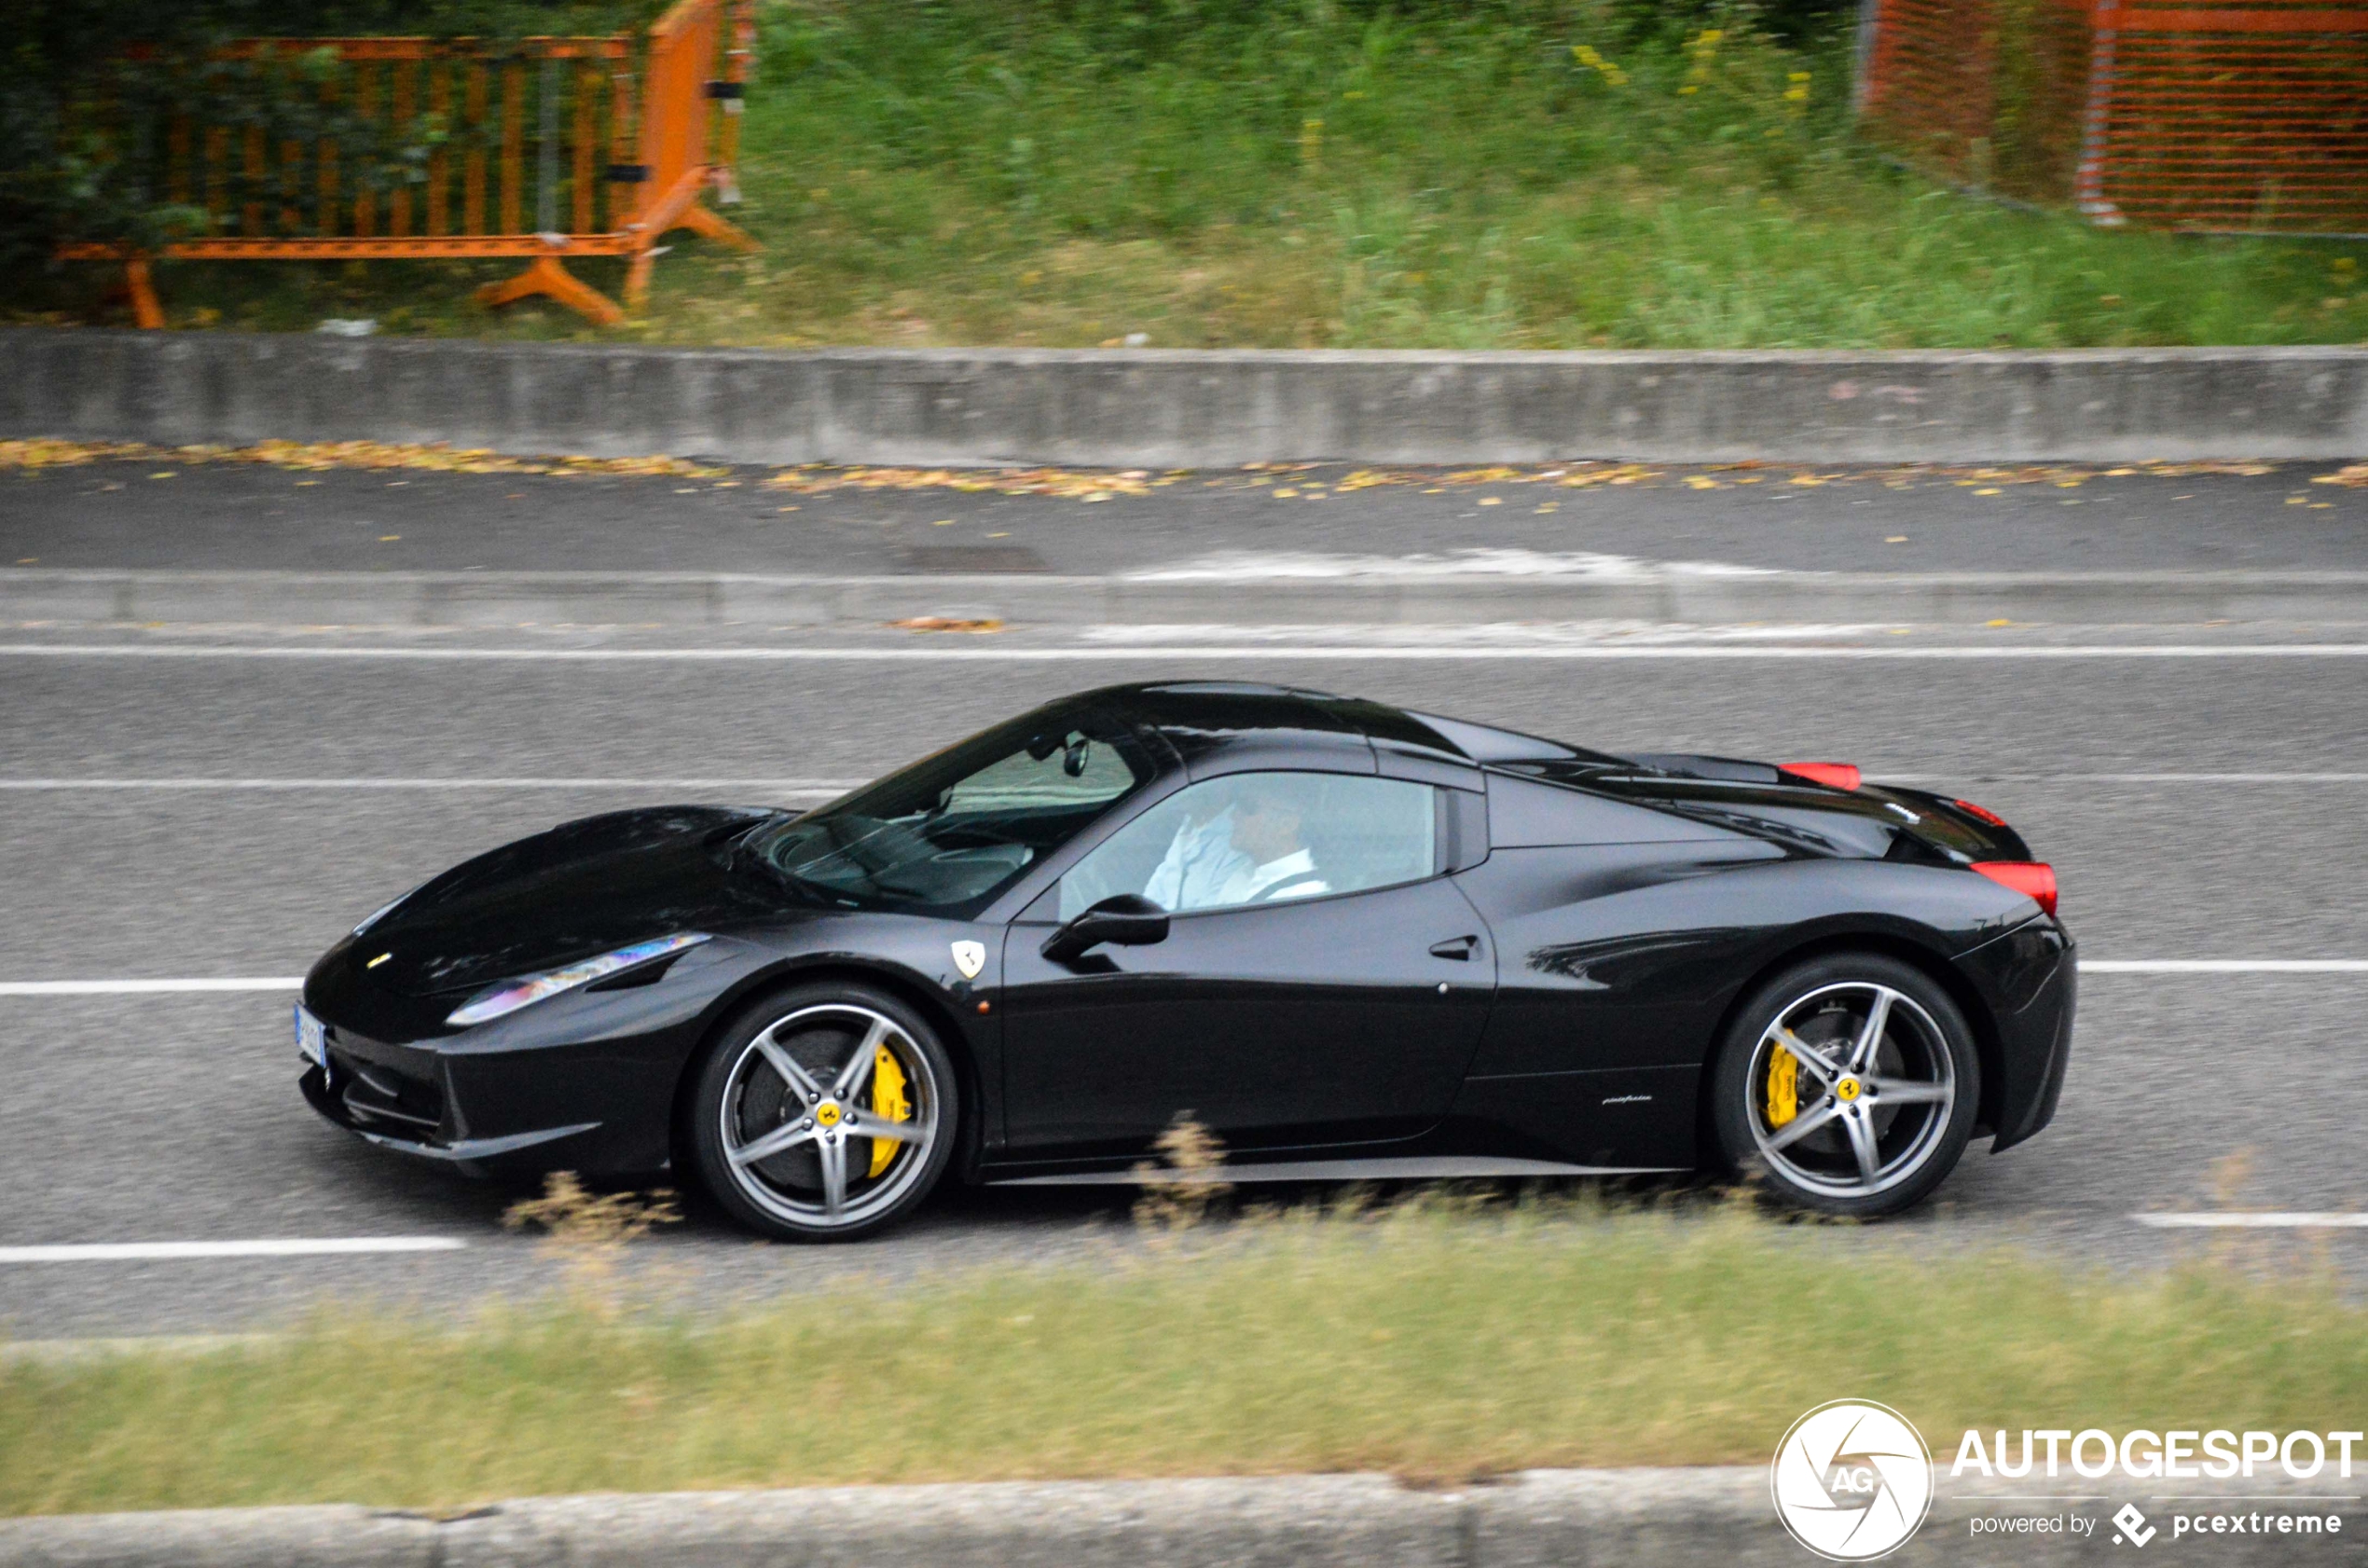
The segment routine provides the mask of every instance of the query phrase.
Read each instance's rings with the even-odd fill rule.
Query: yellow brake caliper
[[[881,1118],[896,1121],[909,1121],[914,1118],[907,1080],[898,1060],[885,1046],[876,1047],[872,1084],[872,1111]],[[869,1176],[874,1177],[884,1173],[903,1145],[883,1139],[873,1139]]]
[[[1772,1128],[1783,1126],[1797,1116],[1797,1082],[1798,1062],[1790,1052],[1780,1046],[1773,1050],[1769,1062],[1767,1083],[1767,1107],[1769,1125]]]

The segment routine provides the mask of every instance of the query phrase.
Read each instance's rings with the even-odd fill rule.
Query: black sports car
[[[2003,1150],[2052,1119],[2068,1059],[2076,972],[2051,873],[1997,815],[1943,794],[1866,785],[1844,763],[1770,764],[1687,754],[1622,756],[1310,690],[1200,681],[1113,687],[1054,701],[810,811],[668,805],[574,820],[455,867],[369,917],[312,969],[296,1016],[306,1097],[323,1116],[377,1144],[478,1173],[692,1171],[729,1211],[783,1238],[852,1237],[909,1213],[951,1167],[964,1182],[1122,1182],[1172,1120],[1189,1114],[1223,1138],[1233,1180],[1546,1176],[1759,1166],[1770,1190],[1810,1208],[1865,1217],[1904,1209],[1939,1184],[1975,1135]]]

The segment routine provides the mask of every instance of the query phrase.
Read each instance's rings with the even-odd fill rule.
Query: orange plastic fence
[[[733,167],[753,34],[752,0],[681,0],[651,27],[644,48],[629,36],[519,39],[496,55],[467,45],[399,38],[255,40],[235,47],[234,56],[255,58],[333,48],[347,69],[326,92],[351,91],[357,118],[407,123],[423,109],[447,117],[460,132],[451,148],[430,154],[422,176],[377,189],[343,172],[335,141],[268,143],[261,129],[174,124],[166,145],[172,199],[203,206],[214,231],[166,246],[169,256],[213,260],[531,256],[524,273],[478,291],[489,306],[546,294],[603,325],[625,319],[619,305],[566,270],[569,256],[626,256],[626,303],[642,302],[663,234],[682,227],[746,250],[757,242],[701,201],[738,199]],[[165,324],[145,257],[108,244],[63,245],[62,258],[121,261],[137,321],[148,328]]]
[[[2240,8],[2143,8],[2100,6],[2094,20],[2092,101],[2076,191],[2083,210],[2097,220],[2222,230],[2368,231],[2368,6],[2292,5],[2271,1]]]
[[[2031,0],[2017,6],[2011,28],[2003,28],[1991,0],[1879,0],[1872,37],[1865,46],[1859,106],[1871,128],[1912,160],[1955,182],[2032,200],[2068,199],[2086,95],[2087,34],[2085,0]]]
[[[2043,200],[2071,200],[2093,221],[2206,231],[2368,233],[2368,0],[2256,0],[2243,7],[2137,7],[2087,0],[1876,0],[1860,103],[1869,128],[1912,160],[1957,181]]]
[[[1918,153],[1963,178],[1976,144],[1989,136],[1994,111],[1992,75],[1997,33],[1985,15],[1968,28],[1965,0],[1880,0],[1862,96],[1862,111]]]

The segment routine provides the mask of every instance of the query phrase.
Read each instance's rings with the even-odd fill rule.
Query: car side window
[[[1322,773],[1264,772],[1225,776],[1191,786],[1157,805],[1095,848],[1063,877],[1059,916],[1065,922],[1102,900],[1122,892],[1142,895],[1175,914],[1239,907],[1385,887],[1428,877],[1436,868],[1436,814],[1432,786],[1396,779]]]

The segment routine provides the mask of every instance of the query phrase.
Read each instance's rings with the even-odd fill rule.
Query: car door
[[[1456,880],[1490,921],[1503,956],[1501,983],[1480,1048],[1454,1108],[1455,1132],[1509,1154],[1617,1168],[1683,1166],[1694,1161],[1699,1078],[1720,1017],[1753,968],[1748,955],[1769,936],[1749,879],[1723,874],[1786,859],[1777,845],[1697,820],[1499,774],[1488,789],[1490,855]]]
[[[1177,1116],[1190,1113],[1238,1151],[1361,1143],[1414,1136],[1444,1117],[1481,1036],[1494,983],[1494,954],[1484,922],[1445,872],[1442,791],[1427,782],[1334,773],[1268,770],[1205,779],[1163,799],[1091,851],[1008,930],[1004,972],[1007,1158],[1024,1161],[1133,1157]],[[1045,959],[1039,948],[1060,923],[1115,892],[1146,895],[1171,911],[1167,938],[1152,945],[1098,948],[1067,964]]]

